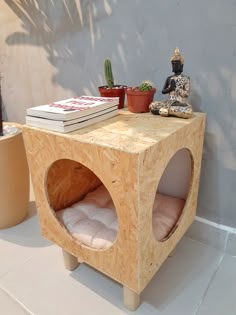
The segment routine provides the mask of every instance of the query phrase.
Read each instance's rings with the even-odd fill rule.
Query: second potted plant
[[[156,88],[154,88],[151,82],[147,80],[146,80],[142,82],[140,86],[136,87],[130,87],[126,89],[127,101],[128,108],[130,112],[138,113],[149,112],[149,106],[152,101],[153,101],[154,95],[156,91]]]
[[[126,86],[122,85],[115,85],[113,75],[111,63],[110,59],[105,59],[104,64],[104,72],[107,85],[98,87],[100,94],[100,96],[105,97],[119,97],[119,103],[118,108],[120,109],[124,107],[125,93]]]

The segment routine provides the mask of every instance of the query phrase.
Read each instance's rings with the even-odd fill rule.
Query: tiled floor
[[[71,273],[64,268],[60,249],[41,237],[34,204],[32,201],[29,217],[22,223],[10,229],[0,230],[0,315],[21,315],[25,314],[46,315],[76,315],[80,314],[115,315],[127,314],[164,315],[236,315],[236,258],[226,254],[217,249],[191,239],[187,237],[183,238],[177,247],[176,254],[168,259],[146,288],[142,294],[142,304],[135,313],[127,311],[122,305],[122,286],[86,265],[82,265]]]

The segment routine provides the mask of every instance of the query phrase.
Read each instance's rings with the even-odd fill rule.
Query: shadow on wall
[[[219,4],[213,9],[208,3],[202,12],[202,3],[198,1],[149,1],[143,5],[143,1],[136,0],[132,6],[135,10],[132,14],[127,10],[128,2],[113,0],[4,0],[5,4],[16,14],[21,23],[22,31],[13,33],[6,38],[7,45],[14,46],[29,45],[42,48],[46,52],[48,61],[55,68],[49,73],[40,73],[46,70],[35,66],[29,74],[30,78],[25,85],[32,85],[32,90],[36,90],[32,97],[23,91],[20,100],[19,93],[20,88],[17,84],[17,93],[12,93],[11,84],[5,89],[8,96],[7,106],[19,100],[21,107],[34,104],[35,99],[40,102],[55,96],[61,97],[61,89],[53,87],[53,82],[63,88],[63,93],[68,89],[77,93],[93,94],[97,93],[97,86],[102,85],[103,81],[101,58],[108,52],[112,59],[113,67],[118,69],[118,75],[134,82],[139,78],[148,77],[154,82],[158,81],[160,76],[166,77],[166,71],[169,71],[168,64],[162,66],[162,61],[167,63],[174,46],[178,44],[187,60],[186,74],[190,75],[192,85],[190,101],[196,111],[202,111],[207,113],[207,125],[203,158],[203,163],[200,192],[200,206],[207,208],[202,215],[227,225],[231,218],[231,225],[236,225],[236,214],[234,210],[236,177],[236,122],[234,118],[236,114],[236,74],[235,65],[236,45],[232,40],[235,36],[234,9],[231,1]],[[43,79],[53,76],[52,86],[47,89],[46,83],[42,88]],[[179,27],[176,28],[174,16],[184,14],[185,18],[179,20]],[[157,29],[155,40],[148,34]],[[12,66],[5,71],[15,77],[15,69],[10,73]],[[160,66],[153,66],[155,60],[160,60]],[[165,99],[160,92],[155,98]],[[188,41],[193,33],[195,40]],[[28,49],[23,52],[21,57],[25,58],[24,52],[28,53]],[[13,53],[13,58],[18,52],[17,48]],[[44,87],[45,92],[43,97],[41,91]],[[219,38],[223,40],[219,47]],[[98,72],[98,63],[102,71]],[[200,13],[192,16],[192,12]],[[167,24],[166,16],[170,17]],[[164,82],[160,79],[161,87]],[[112,16],[112,21],[107,20]],[[177,44],[176,37],[180,40]],[[111,45],[114,40],[116,45]],[[129,82],[117,82],[127,84]],[[122,12],[122,22],[120,17]]]
[[[79,80],[84,83],[84,74],[78,65],[86,63],[86,50],[90,50],[94,49],[96,43],[101,37],[100,30],[98,22],[106,18],[112,14],[111,0],[59,0],[43,1],[21,0],[17,1],[13,0],[3,0],[17,16],[21,22],[21,27],[25,30],[21,32],[14,32],[6,38],[7,45],[28,45],[41,47],[46,51],[48,61],[59,71],[53,76],[53,81],[59,83],[63,88],[68,88],[78,93]]]
[[[207,113],[207,124],[204,147],[201,179],[199,195],[199,215],[222,224],[231,226],[235,226],[236,216],[234,209],[235,199],[234,195],[236,172],[236,141],[235,134],[236,128],[235,117],[236,111],[235,107],[236,99],[235,89],[236,75],[229,65],[223,65],[219,64],[212,72],[208,71],[208,73],[201,72],[196,79],[195,86],[199,90],[198,85],[202,84],[201,95],[204,103],[200,105],[198,109]]]

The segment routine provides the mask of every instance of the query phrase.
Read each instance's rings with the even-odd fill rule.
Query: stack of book
[[[26,124],[32,126],[50,130],[65,133],[71,132],[110,118],[118,114],[118,108],[119,98],[115,97],[110,98],[108,97],[84,96],[80,96],[49,104],[32,107],[27,109]]]

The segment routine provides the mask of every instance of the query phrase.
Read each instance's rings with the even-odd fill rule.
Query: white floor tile
[[[133,314],[135,313],[127,311],[123,306],[122,301],[122,287],[110,279],[91,268],[83,264],[73,272],[65,271],[63,264],[60,249],[55,246],[39,248],[29,260],[0,279],[0,285],[10,292],[36,315],[54,315],[95,314],[110,315]],[[149,284],[142,294],[142,304],[135,314],[140,315],[142,314],[155,315],[161,314],[190,315],[194,313],[198,306],[220,259],[223,255],[217,250],[184,237],[178,246],[175,256],[167,259],[163,266]]]
[[[29,313],[20,305],[4,291],[0,289],[0,310],[1,314],[8,315],[28,315]]]
[[[214,272],[223,254],[216,249],[186,238],[184,238],[178,245],[175,256],[168,258],[144,292],[143,302],[152,305],[157,311],[149,314],[176,315],[190,315],[194,314]]]
[[[203,243],[216,248],[224,252],[227,241],[228,236],[228,232],[220,229],[216,227],[210,225],[197,220],[195,220],[189,228],[186,233],[186,236],[194,240],[196,240]]]
[[[82,279],[86,274],[90,283],[92,278],[96,286],[101,285],[105,292],[116,291],[116,286],[119,291],[119,286],[114,282],[93,270],[83,265],[75,272],[70,272],[64,269],[61,252],[61,250],[55,246],[45,248],[41,248],[39,253],[33,257],[17,270],[8,274],[0,280],[0,284],[9,291],[36,315],[56,315],[98,314],[122,314],[119,309],[108,300],[97,293],[92,289],[87,286],[85,282],[80,282],[75,278],[82,273]],[[108,282],[108,288],[103,284]],[[100,279],[100,282],[96,282]]]
[[[230,233],[229,236],[227,245],[226,249],[226,253],[230,254],[231,255],[236,257],[236,234],[234,233]]]
[[[10,228],[0,230],[0,279],[6,273],[12,270],[16,267],[28,260],[39,248],[47,246],[51,246],[51,243],[46,240],[42,238],[39,226],[34,203],[32,202],[28,217],[20,224]]]
[[[236,294],[235,296],[236,288],[236,258],[228,255],[226,255],[223,260],[216,274],[211,283],[204,299],[197,314],[198,315],[207,315],[211,314],[218,315],[236,315]]]

